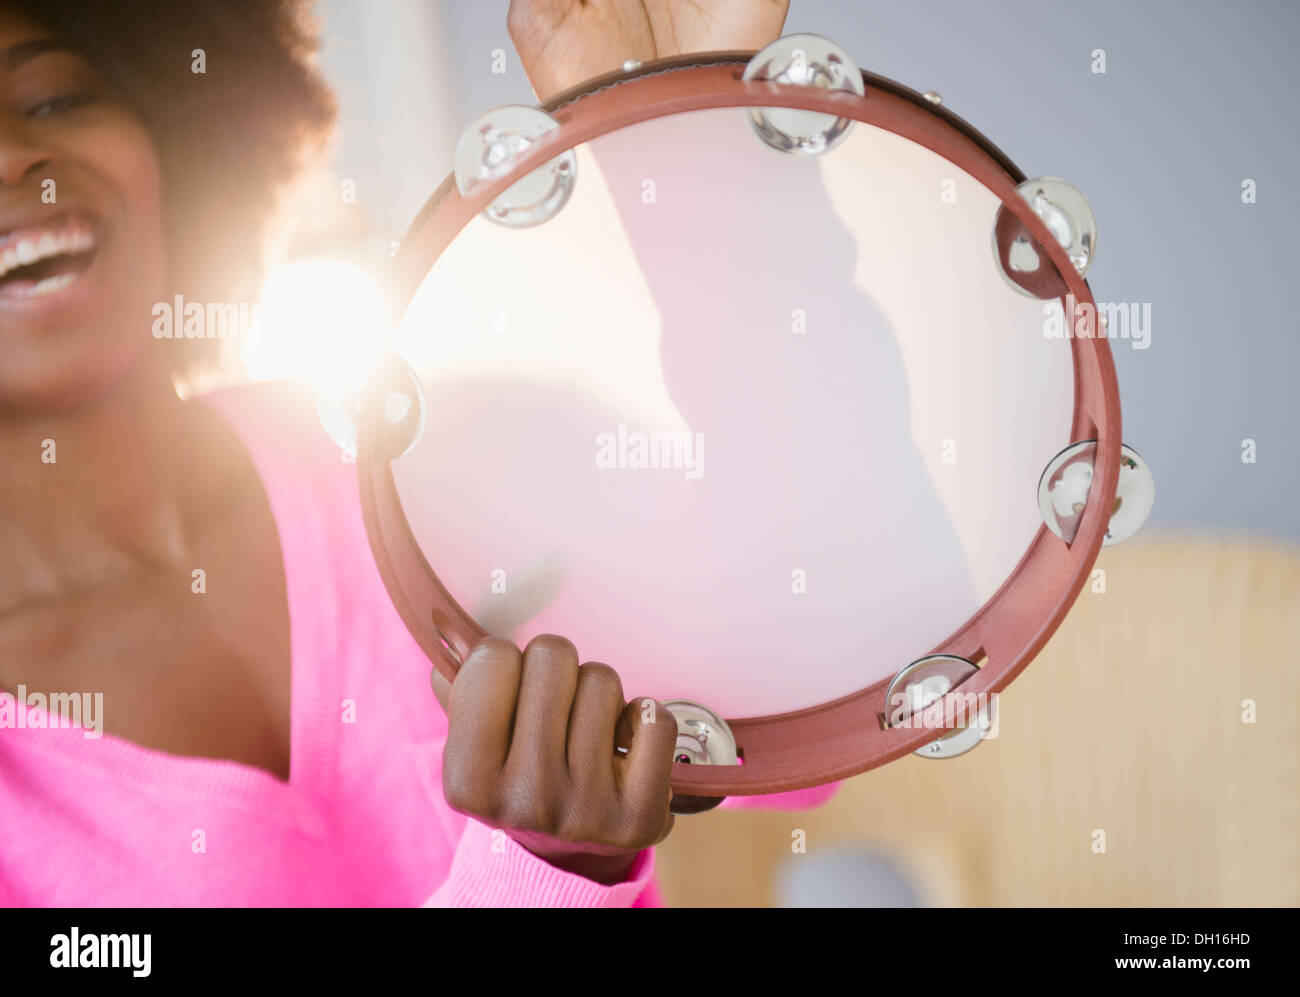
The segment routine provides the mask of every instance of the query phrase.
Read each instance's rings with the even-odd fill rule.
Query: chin
[[[69,336],[64,344],[46,343],[39,349],[24,349],[19,357],[6,355],[14,351],[0,348],[0,411],[33,415],[66,413],[98,404],[118,391],[131,390],[146,367],[146,351],[139,347],[112,351],[103,349],[103,339],[94,344],[78,343],[79,337]]]

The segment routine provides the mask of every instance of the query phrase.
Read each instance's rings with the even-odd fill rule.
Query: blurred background
[[[1086,193],[1100,221],[1099,253],[1088,279],[1099,299],[1150,304],[1147,348],[1114,341],[1126,440],[1149,461],[1158,483],[1155,510],[1139,538],[1101,553],[1107,591],[1085,593],[1046,651],[1003,697],[1001,736],[966,756],[943,763],[910,757],[854,779],[817,812],[732,811],[681,820],[659,857],[667,902],[683,904],[884,905],[1006,904],[1151,905],[1300,904],[1300,470],[1299,330],[1288,292],[1296,264],[1300,193],[1289,172],[1300,156],[1291,102],[1300,91],[1300,4],[1254,0],[1101,0],[1088,4],[935,0],[925,5],[793,0],[785,31],[822,33],[845,47],[862,67],[920,90],[935,90],[1031,176],[1064,176]],[[470,119],[496,104],[536,102],[506,30],[507,0],[322,0],[326,71],[340,98],[341,126],[334,160],[302,189],[295,240],[264,288],[261,335],[244,347],[241,376],[257,379],[329,376],[385,349],[379,282],[393,243],[451,168],[454,143]],[[798,830],[806,833],[807,852],[791,851]]]

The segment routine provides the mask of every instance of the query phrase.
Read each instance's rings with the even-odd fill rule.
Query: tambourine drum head
[[[437,258],[401,320],[395,348],[421,378],[427,420],[418,444],[391,464],[402,507],[423,555],[454,598],[488,632],[523,644],[537,633],[559,633],[574,641],[583,660],[605,661],[621,674],[626,694],[699,701],[731,719],[788,713],[844,697],[889,677],[949,638],[1005,583],[1042,527],[1036,492],[1046,461],[1070,440],[1075,385],[1069,343],[1045,334],[1045,303],[1011,288],[991,249],[1000,199],[952,162],[897,134],[859,121],[839,145],[820,156],[782,154],[759,141],[741,108],[683,112],[627,126],[577,146],[572,196],[554,218],[516,229],[477,215]]]

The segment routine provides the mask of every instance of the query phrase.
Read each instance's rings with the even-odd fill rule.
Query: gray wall
[[[1300,539],[1299,400],[1295,386],[1300,360],[1300,323],[1286,299],[1297,279],[1300,192],[1291,176],[1300,155],[1294,107],[1299,81],[1300,3],[1216,0],[1095,0],[1089,3],[938,0],[917,4],[839,0],[793,0],[786,31],[823,33],[845,46],[863,68],[943,95],[946,105],[984,132],[1030,175],[1062,175],[1086,192],[1100,220],[1099,256],[1088,278],[1100,301],[1151,303],[1150,348],[1113,342],[1122,393],[1125,440],[1150,462],[1157,480],[1157,502],[1149,526],[1227,530]],[[505,29],[506,0],[328,0],[322,6],[334,43],[326,65],[344,94],[345,130],[338,172],[384,179],[385,196],[375,215],[394,238],[450,166],[452,147],[463,123],[494,104],[534,101]],[[508,73],[494,76],[488,63],[494,48],[508,52]],[[1258,204],[1241,203],[1241,181],[1256,180]],[[1107,73],[1092,73],[1092,51],[1105,49]],[[1257,463],[1242,463],[1242,440],[1257,443]]]

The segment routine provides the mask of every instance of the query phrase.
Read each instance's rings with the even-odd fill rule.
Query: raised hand
[[[510,34],[540,101],[578,83],[621,67],[627,58],[645,61],[693,52],[760,49],[781,35],[790,0],[511,0],[507,21]]]

